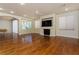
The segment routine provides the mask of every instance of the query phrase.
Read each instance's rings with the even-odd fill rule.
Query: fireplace
[[[44,29],[44,36],[50,36],[50,29]]]

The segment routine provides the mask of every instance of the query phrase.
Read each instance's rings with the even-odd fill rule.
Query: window
[[[31,29],[32,27],[32,22],[30,21],[25,21],[27,20],[23,21],[22,22],[22,29]]]

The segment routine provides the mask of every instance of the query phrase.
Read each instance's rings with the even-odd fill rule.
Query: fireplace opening
[[[50,36],[50,29],[44,29],[44,36]]]

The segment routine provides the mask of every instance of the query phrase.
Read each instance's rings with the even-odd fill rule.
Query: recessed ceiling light
[[[68,11],[68,8],[65,8],[65,11]]]
[[[34,12],[37,14],[39,14],[39,11],[37,10]]]
[[[20,3],[20,5],[24,5],[26,3]]]
[[[13,14],[14,12],[15,11],[11,11],[9,12]]]
[[[2,8],[0,8],[0,10],[5,10]]]
[[[26,15],[23,16],[26,17]]]

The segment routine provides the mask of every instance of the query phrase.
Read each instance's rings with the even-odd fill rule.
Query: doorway
[[[14,33],[18,33],[18,20],[13,20],[12,23],[12,32]]]

